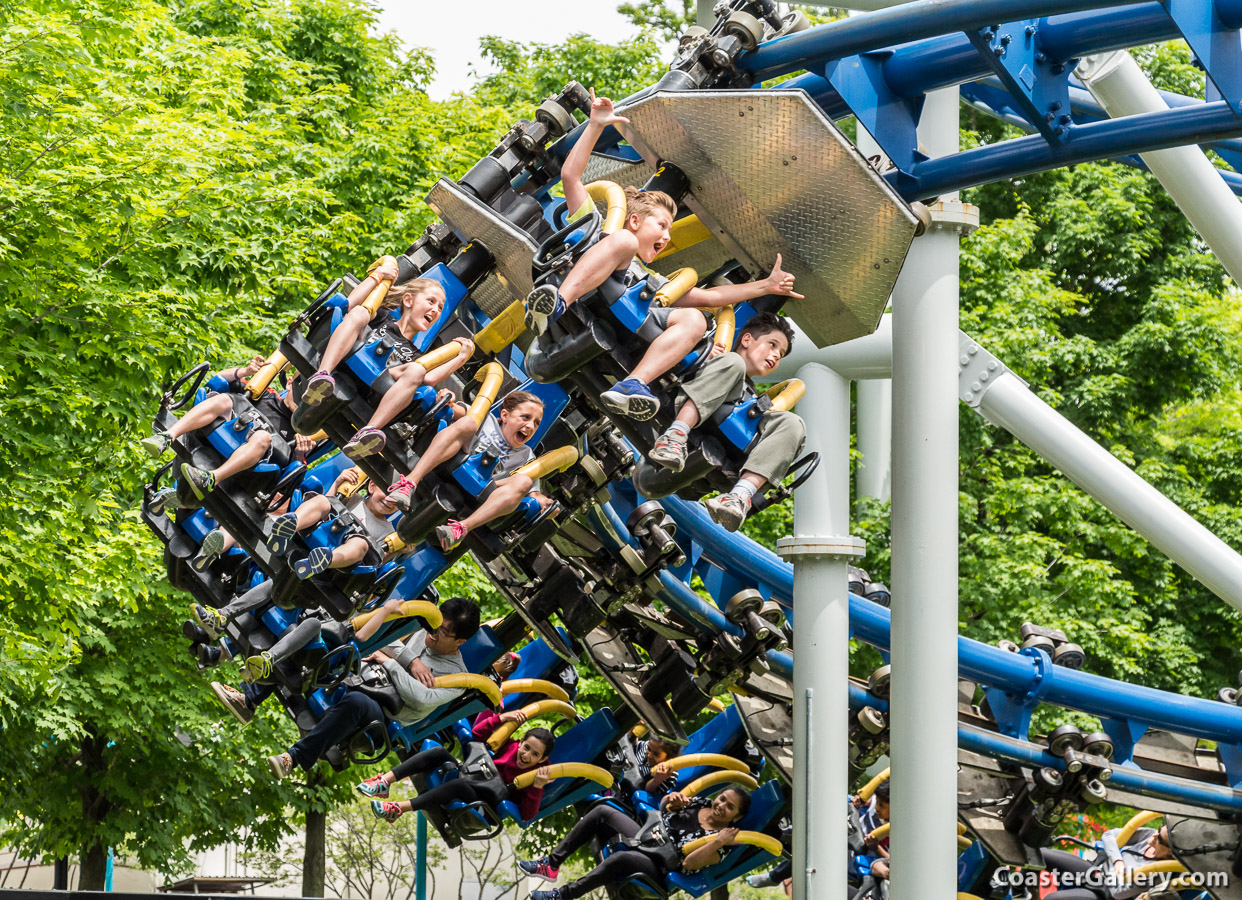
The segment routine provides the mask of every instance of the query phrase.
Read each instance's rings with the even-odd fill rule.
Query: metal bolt
[[[1000,41],[1002,45],[1007,45],[1012,42],[1012,34],[1006,33],[1001,37]]]
[[[1033,36],[1037,33],[1038,29],[1036,25],[1028,25],[1025,29],[1025,33],[1028,37]]]
[[[969,361],[969,357],[967,355],[963,355],[959,358],[959,362],[961,366],[967,365]]]
[[[972,356],[978,353],[979,347],[974,344],[970,344],[967,351]]]
[[[1002,57],[1005,55],[1006,51],[1005,47],[999,45],[993,48],[994,55],[998,57]]]
[[[1057,63],[1052,66],[1052,70],[1053,74],[1059,75],[1064,73],[1065,69],[1065,65],[1061,63]]]
[[[1055,113],[1050,112],[1045,115],[1045,121],[1049,123],[1053,122],[1056,118]]]
[[[1060,117],[1059,120],[1060,124],[1067,126],[1072,123],[1072,118],[1070,115],[1066,114]]]
[[[1039,52],[1035,55],[1035,59],[1037,63],[1043,63],[1047,61],[1047,56],[1043,52]]]
[[[986,382],[989,378],[989,372],[982,372],[979,377],[981,382]]]
[[[1056,100],[1049,105],[1049,109],[1054,112],[1058,111],[1062,108],[1062,104],[1060,100]]]
[[[974,396],[972,392],[968,391],[964,394],[964,399],[968,402],[972,400]]]
[[[971,389],[976,393],[980,391],[982,386],[977,380],[971,384]]]

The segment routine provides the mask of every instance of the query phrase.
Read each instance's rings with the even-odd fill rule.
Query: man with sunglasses
[[[460,649],[480,628],[480,610],[472,600],[455,596],[441,603],[442,625],[433,632],[419,630],[403,642],[395,642],[368,656],[365,661],[381,664],[404,704],[394,718],[402,725],[417,722],[463,693],[463,688],[434,688],[436,676],[467,672]],[[384,714],[377,701],[361,690],[347,690],[344,695],[303,738],[286,751],[269,757],[269,762],[278,780],[288,776],[296,765],[308,771],[325,751],[346,738],[367,722],[385,719]]]

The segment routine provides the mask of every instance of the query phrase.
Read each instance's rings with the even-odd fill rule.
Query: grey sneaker
[[[680,472],[684,467],[688,453],[687,440],[676,432],[667,431],[658,438],[648,456],[651,461],[675,472]]]
[[[715,522],[731,532],[737,531],[752,508],[750,498],[740,496],[731,492],[701,501]]]
[[[166,515],[170,509],[175,509],[178,505],[178,493],[176,487],[164,487],[154,493],[147,507],[153,515]]]
[[[564,308],[564,302],[559,300],[559,292],[553,285],[545,284],[534,288],[526,297],[524,324],[537,335],[542,335],[547,329],[549,320],[554,319],[558,312],[558,307],[562,312]]]
[[[171,436],[166,432],[158,432],[150,436],[139,441],[152,459],[159,459],[166,453],[171,446],[172,442]]]
[[[335,381],[332,375],[324,371],[320,371],[310,378],[307,384],[301,400],[301,405],[309,410],[317,407],[325,400],[333,395],[335,390]]]
[[[190,486],[196,498],[200,501],[215,488],[217,481],[213,472],[193,466],[187,463],[183,463],[180,468],[182,476]]]
[[[248,706],[245,694],[233,687],[212,681],[211,686],[213,693],[222,706],[236,718],[244,726],[250,722],[255,712]]]
[[[277,780],[282,780],[292,772],[294,765],[292,758],[287,752],[276,754],[268,757],[268,761],[275,775]]]
[[[191,565],[196,571],[203,572],[217,559],[223,554],[225,547],[225,534],[223,529],[217,528],[206,535],[203,540],[196,555],[191,559]]]

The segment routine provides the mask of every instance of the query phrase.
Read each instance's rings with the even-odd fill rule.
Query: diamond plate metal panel
[[[876,329],[915,232],[916,219],[908,207],[802,90],[725,90],[693,92],[659,92],[622,111],[630,120],[628,137],[650,165],[665,159],[679,166],[691,178],[692,192],[685,202],[703,221],[723,231],[725,248],[753,273],[765,275],[780,252],[785,269],[796,276],[796,288],[807,299],[789,301],[784,309],[820,347],[867,335]]]
[[[533,238],[446,178],[441,178],[425,199],[429,207],[464,240],[482,242],[494,258],[496,276],[507,291],[509,300],[524,298],[533,287],[532,264],[537,245]],[[507,302],[498,307],[503,309]]]
[[[592,154],[589,160],[583,176],[583,182],[588,184],[600,180],[612,181],[624,187],[629,186],[640,187],[650,178],[655,170],[644,162],[629,162],[617,159],[601,154]]]

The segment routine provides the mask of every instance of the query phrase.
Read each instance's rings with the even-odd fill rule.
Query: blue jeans
[[[327,711],[321,720],[298,742],[289,748],[288,752],[294,763],[308,772],[326,750],[357,732],[362,726],[372,721],[385,721],[385,716],[377,701],[361,691],[347,690],[343,697]]]

